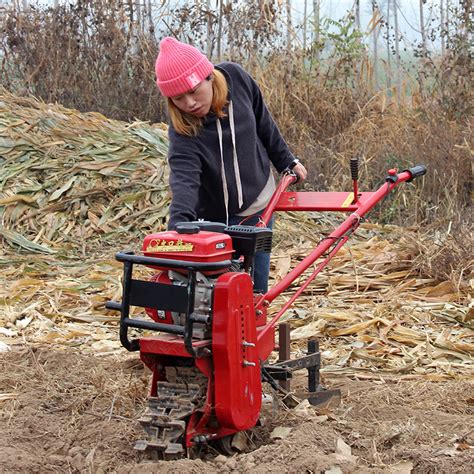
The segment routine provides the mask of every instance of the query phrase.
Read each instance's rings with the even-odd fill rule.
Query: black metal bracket
[[[193,314],[194,308],[194,301],[197,271],[212,271],[230,267],[231,260],[213,263],[201,262],[190,262],[178,260],[171,260],[135,255],[131,252],[120,252],[116,254],[116,259],[124,263],[122,302],[107,302],[105,308],[120,311],[120,340],[123,346],[129,351],[136,351],[140,349],[138,339],[129,340],[128,329],[133,328],[143,329],[174,334],[183,335],[185,348],[192,357],[198,357],[199,353],[194,348],[192,342],[193,328],[194,322],[204,322]],[[154,282],[149,282],[132,279],[133,269],[133,264],[185,269],[188,273],[188,283],[186,287],[172,286]],[[158,323],[137,318],[129,318],[130,306],[146,307],[161,310],[169,310],[185,313],[185,326]]]
[[[289,390],[283,390],[276,384],[276,380],[283,381],[287,381],[292,378],[292,372],[303,369],[308,369],[308,392],[296,392],[294,395],[298,398],[308,399],[311,405],[319,405],[324,404],[330,401],[335,397],[341,398],[341,393],[339,389],[326,390],[320,383],[320,378],[321,356],[319,350],[319,342],[315,339],[309,339],[308,344],[307,356],[305,356],[280,362],[273,364],[267,364],[262,367],[262,379],[284,393],[289,394]]]
[[[286,360],[272,364],[268,364],[264,366],[266,373],[276,380],[288,380],[292,378],[292,372],[303,369],[308,369],[308,383],[310,384],[308,387],[310,391],[316,390],[317,382],[319,382],[320,358],[319,347],[316,340],[310,340],[308,343],[308,354],[299,358]]]

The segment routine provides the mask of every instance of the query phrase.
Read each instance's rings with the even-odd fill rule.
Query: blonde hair
[[[189,136],[197,136],[198,132],[202,125],[203,119],[186,113],[180,110],[173,102],[169,96],[167,99],[168,110],[172,124],[178,134]],[[214,68],[212,86],[213,96],[211,105],[211,109],[218,118],[224,118],[226,115],[223,109],[227,104],[228,87],[227,82],[223,74]]]

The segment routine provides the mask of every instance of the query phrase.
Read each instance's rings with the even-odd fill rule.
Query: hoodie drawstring
[[[233,150],[233,163],[237,189],[239,210],[243,205],[243,199],[242,186],[236,148],[234,116],[233,111],[233,104],[231,100],[228,107],[229,113],[229,120]],[[220,119],[218,119],[216,123],[219,140],[221,163],[221,171],[223,186],[224,200],[226,211],[226,224],[228,224],[228,217],[229,219],[228,211],[229,195],[225,171],[223,149],[223,134]]]

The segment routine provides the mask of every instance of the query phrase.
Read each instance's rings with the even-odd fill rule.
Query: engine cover
[[[180,260],[207,263],[213,263],[231,259],[233,252],[232,240],[230,236],[222,233],[206,231],[197,231],[194,233],[180,233],[176,231],[167,231],[148,235],[144,238],[143,249],[144,255],[157,258]],[[152,267],[158,269],[164,269],[158,266]],[[217,272],[205,272],[208,274]]]
[[[218,277],[214,292],[212,340],[212,349],[214,369],[215,397],[215,411],[219,423],[226,428],[234,429],[239,431],[251,428],[256,424],[260,413],[262,393],[260,366],[258,358],[255,311],[253,301],[253,287],[251,277],[246,273],[236,273],[230,272]]]

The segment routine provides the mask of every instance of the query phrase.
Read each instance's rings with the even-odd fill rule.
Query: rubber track
[[[184,438],[187,418],[195,411],[197,403],[202,399],[202,386],[197,384],[181,383],[157,382],[157,397],[149,397],[146,410],[142,417],[138,420],[142,425],[147,435],[147,439],[137,441],[134,448],[141,451],[153,451],[162,459],[175,459],[185,456]]]

